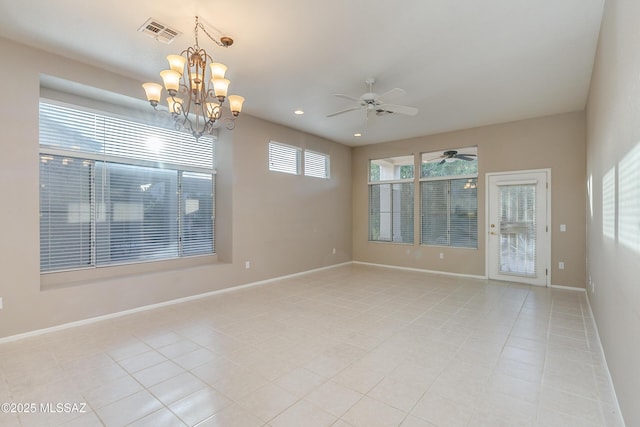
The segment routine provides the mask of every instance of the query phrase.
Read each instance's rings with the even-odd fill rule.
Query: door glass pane
[[[504,274],[531,277],[535,277],[536,273],[536,184],[523,184],[521,185],[505,185],[499,187],[500,201],[500,229],[499,273]]]

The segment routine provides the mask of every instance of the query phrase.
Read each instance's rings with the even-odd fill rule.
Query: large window
[[[214,184],[215,180],[213,140],[203,137],[196,142],[190,135],[119,119],[42,100],[40,104],[40,270],[46,272],[214,253]]]
[[[375,241],[405,243],[414,243],[414,156],[410,155],[383,159],[371,160],[369,167],[369,241]]]
[[[421,245],[431,245],[473,248],[477,248],[477,178],[478,170],[477,147],[464,148],[457,151],[463,158],[452,157],[448,158],[442,158],[442,152],[428,153],[422,153],[420,183],[421,213]]]

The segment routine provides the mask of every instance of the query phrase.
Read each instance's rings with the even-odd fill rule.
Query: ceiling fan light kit
[[[452,162],[457,160],[472,161],[478,155],[474,154],[470,154],[460,153],[456,150],[448,150],[443,152],[443,153],[440,157],[441,159],[438,164],[442,164]],[[435,159],[436,161],[439,159]]]
[[[335,96],[341,98],[349,100],[356,104],[344,109],[328,114],[327,117],[332,117],[352,111],[361,110],[365,110],[368,119],[371,113],[373,113],[378,116],[388,114],[396,113],[411,116],[415,116],[418,112],[417,108],[403,105],[389,104],[383,100],[406,94],[405,90],[398,88],[394,88],[381,94],[373,93],[373,86],[375,82],[375,78],[369,77],[365,81],[368,91],[357,98],[346,94],[335,94]]]
[[[194,28],[195,40],[195,45],[184,50],[178,55],[168,55],[169,69],[160,72],[166,90],[169,95],[166,99],[169,112],[174,120],[176,129],[190,132],[196,139],[205,134],[211,134],[224,123],[229,131],[235,127],[235,119],[239,116],[245,99],[238,95],[227,96],[230,81],[224,77],[227,70],[227,65],[214,62],[212,56],[199,46],[198,33],[199,28],[214,42],[219,46],[227,48],[233,44],[233,39],[225,36],[218,40],[211,36],[199,21],[196,15]],[[162,85],[155,83],[143,83],[143,87],[150,105],[156,110],[161,99]],[[231,117],[223,117],[222,105],[228,98]]]

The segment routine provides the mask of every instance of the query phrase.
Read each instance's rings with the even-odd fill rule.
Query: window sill
[[[209,265],[218,264],[218,259],[216,254],[197,256],[167,260],[162,260],[107,266],[40,274],[40,287],[41,291],[49,290],[72,286],[84,285],[92,283],[124,277],[149,274]]]
[[[412,242],[397,242],[393,241],[373,240],[368,240],[368,243],[383,244],[392,244],[397,245],[412,246],[416,244]]]

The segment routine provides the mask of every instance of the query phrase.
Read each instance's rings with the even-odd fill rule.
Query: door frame
[[[520,170],[500,172],[487,172],[485,175],[485,270],[487,278],[490,279],[490,261],[491,255],[489,238],[490,226],[490,206],[490,177],[497,176],[506,176],[513,175],[517,180],[517,175],[531,173],[545,173],[547,182],[545,195],[547,203],[546,222],[546,238],[544,243],[546,246],[546,258],[544,261],[546,264],[546,274],[544,287],[551,287],[551,277],[552,273],[551,262],[552,257],[551,254],[552,230],[551,203],[551,168],[543,168],[541,169],[536,169]],[[539,286],[537,285],[529,285],[532,286]]]

